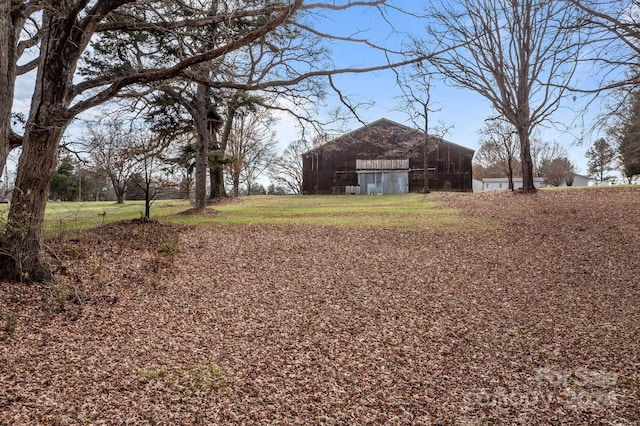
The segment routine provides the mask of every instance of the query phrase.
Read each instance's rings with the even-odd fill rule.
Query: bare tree
[[[538,137],[533,137],[531,144],[532,156],[534,167],[534,176],[543,178],[544,182],[554,186],[558,186],[567,181],[573,182],[575,167],[569,160],[567,151],[561,144],[556,141],[552,142],[545,141]]]
[[[480,149],[476,152],[475,161],[485,168],[498,168],[508,179],[509,189],[514,191],[514,168],[517,162],[516,154],[519,149],[519,143],[515,130],[511,124],[499,118],[493,118],[485,122],[485,126],[480,131]]]
[[[136,162],[136,170],[132,177],[131,181],[135,185],[144,193],[145,199],[145,211],[143,219],[147,221],[150,220],[150,211],[153,200],[158,196],[160,189],[168,184],[160,177],[163,171],[164,160],[163,155],[169,144],[167,140],[156,134],[148,133],[137,139],[133,145],[129,147],[129,154]]]
[[[275,156],[275,146],[274,133],[272,129],[273,119],[268,116],[268,111],[261,110],[253,112],[248,112],[237,117],[227,144],[228,153],[233,160],[228,164],[228,168],[234,196],[238,196],[240,183],[246,184],[248,195],[251,195],[251,187],[262,173],[271,166]]]
[[[582,62],[591,61],[601,79],[591,79],[596,85],[575,87],[579,91],[595,93],[605,92],[615,88],[626,87],[636,87],[640,82],[640,73],[634,72],[628,73],[629,68],[636,67],[640,53],[640,15],[637,10],[640,4],[637,0],[566,0],[565,4],[569,7],[574,7],[581,12],[582,18],[579,22],[577,30],[588,34],[590,48],[587,55],[581,58]]]
[[[532,156],[534,167],[534,177],[545,177],[546,173],[545,169],[548,170],[550,165],[558,160],[568,158],[568,154],[565,148],[556,141],[552,142],[545,141],[538,137],[534,137],[531,142]]]
[[[579,36],[568,29],[574,27],[578,12],[560,2],[541,0],[512,1],[508,0],[457,0],[433,2],[430,14],[433,20],[426,30],[437,45],[433,49],[445,47],[459,47],[436,56],[431,61],[450,83],[476,91],[490,101],[496,111],[515,127],[519,140],[524,192],[535,192],[533,180],[533,164],[530,147],[530,136],[537,125],[550,119],[565,95],[576,68],[580,44]]]
[[[138,161],[132,153],[132,149],[136,144],[137,139],[142,137],[140,131],[130,128],[126,128],[119,123],[114,121],[101,126],[92,126],[88,128],[89,133],[88,150],[95,166],[98,171],[108,178],[114,190],[118,204],[124,203],[124,198],[131,176],[135,173]]]
[[[540,167],[545,183],[554,186],[559,186],[564,182],[573,181],[574,169],[574,165],[569,161],[567,157],[559,157],[543,161]]]
[[[587,46],[580,58],[582,68],[588,72],[588,78],[580,78],[571,89],[577,93],[592,95],[591,103],[599,99],[603,101],[603,107],[593,123],[592,130],[603,128],[611,129],[619,126],[621,115],[626,114],[628,106],[636,95],[636,89],[640,83],[640,72],[638,68],[638,59],[640,55],[640,16],[638,12],[640,4],[637,0],[566,0],[565,4],[569,7],[574,7],[583,14],[576,30],[586,35]],[[623,167],[623,173],[636,171],[640,174],[640,166],[627,163],[628,167]]]
[[[435,139],[430,136],[430,123],[429,121],[430,113],[434,112],[431,106],[432,73],[427,68],[425,64],[417,63],[399,70],[395,70],[397,86],[401,89],[403,94],[402,99],[404,101],[401,109],[407,113],[411,121],[415,127],[422,130],[424,134],[423,147],[423,180],[424,184],[423,193],[429,193],[429,154],[437,149],[437,142],[440,138]],[[434,139],[434,143],[430,143],[430,139]]]
[[[195,141],[196,137],[191,133],[176,136],[178,140],[173,142],[169,148],[170,153],[163,156],[166,164],[166,170],[173,175],[177,175],[180,181],[180,190],[185,193],[185,198],[189,199],[194,182],[195,160]]]
[[[312,145],[303,139],[299,139],[290,143],[283,152],[283,153],[276,158],[271,168],[270,173],[271,179],[280,185],[287,189],[287,191],[296,194],[302,193],[303,173],[303,165],[302,154],[311,149]]]

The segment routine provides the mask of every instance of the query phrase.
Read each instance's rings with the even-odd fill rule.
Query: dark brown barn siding
[[[424,133],[385,119],[381,119],[369,125],[337,138],[303,155],[303,193],[312,194],[343,194],[346,186],[357,185],[356,159],[409,159],[409,192],[421,192],[424,186],[423,176],[424,164],[423,147]],[[436,138],[431,137],[430,146],[435,149],[429,154],[429,169],[436,169],[430,173],[429,188],[435,190],[472,191],[471,162],[473,150]]]

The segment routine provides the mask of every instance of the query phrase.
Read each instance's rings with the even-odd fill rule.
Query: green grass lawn
[[[194,217],[190,219],[198,221],[204,220],[210,223],[227,224],[300,224],[357,227],[379,227],[415,229],[425,227],[426,225],[452,227],[462,223],[456,210],[440,208],[434,197],[417,194],[400,194],[398,195],[370,196],[260,196],[244,198],[241,202],[224,205],[216,208],[220,213],[212,217]]]
[[[378,196],[257,196],[245,197],[233,202],[210,206],[209,210],[216,214],[195,215],[191,214],[181,214],[192,207],[191,200],[163,200],[154,202],[151,209],[151,217],[158,220],[187,225],[291,224],[416,229],[432,228],[447,229],[466,229],[486,225],[461,217],[458,211],[441,207],[437,200],[438,194],[401,194]],[[46,218],[46,229],[52,233],[95,227],[111,222],[142,217],[145,204],[141,201],[128,201],[120,205],[113,202],[51,202],[47,205]],[[0,213],[5,219],[8,205],[0,205]]]
[[[48,202],[45,216],[45,227],[48,232],[55,232],[96,227],[104,224],[123,220],[139,218],[144,215],[144,201],[128,201],[124,204],[118,204],[114,202],[100,202],[88,201],[86,202]],[[186,200],[158,200],[153,203],[151,213],[152,218],[163,219],[178,212],[183,211],[191,207],[191,202]],[[9,208],[9,204],[1,204],[0,209],[1,220],[5,220]]]

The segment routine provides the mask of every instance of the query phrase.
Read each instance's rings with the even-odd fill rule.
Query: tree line
[[[195,159],[195,138],[178,138],[165,143],[157,135],[147,130],[124,128],[115,122],[87,128],[87,139],[61,149],[57,166],[49,191],[49,200],[58,201],[114,201],[120,204],[128,200],[152,200],[158,198],[193,198]],[[253,116],[237,121],[229,138],[224,162],[225,192],[233,196],[261,194],[297,194],[301,192],[302,166],[300,149],[293,155],[288,154],[296,147],[306,150],[310,145],[303,141],[292,142],[282,153],[278,153],[272,129],[273,122]],[[257,180],[261,177],[268,178],[271,183],[266,187]],[[212,159],[209,166],[213,167],[219,159]],[[215,198],[214,191],[210,191],[210,198]]]
[[[508,177],[508,189],[515,190],[514,178],[522,178],[520,159],[517,154],[520,150],[519,139],[514,129],[506,121],[493,119],[486,122],[484,127],[480,131],[480,148],[474,156],[473,169],[474,178],[478,179],[498,177]],[[545,141],[538,137],[533,137],[530,141],[533,178],[543,178],[544,183],[551,186],[572,185],[576,167],[569,161],[567,150],[557,142],[551,142]]]
[[[588,175],[598,183],[604,183],[615,179],[613,172],[620,172],[628,183],[633,183],[635,178],[640,175],[640,114],[640,98],[634,89],[629,95],[625,87],[624,100],[616,104],[615,109],[607,112],[608,124],[606,130],[607,138],[600,138],[593,142],[586,152]],[[513,177],[522,178],[521,165],[517,154],[520,150],[519,139],[513,127],[504,120],[493,118],[486,120],[485,126],[479,131],[480,147],[474,158],[474,177],[478,179],[496,177],[508,177],[509,189],[514,190]],[[571,186],[575,172],[575,168],[568,158],[567,150],[557,142],[544,141],[538,137],[533,137],[530,142],[534,177],[544,178],[545,184],[556,186],[564,184]]]

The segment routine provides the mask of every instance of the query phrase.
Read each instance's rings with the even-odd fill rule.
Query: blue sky
[[[445,139],[478,150],[478,132],[491,112],[489,102],[470,90],[450,87],[441,81],[434,80],[431,95],[433,109],[437,110],[430,115],[430,123],[443,122],[449,129]],[[364,8],[355,8],[347,11],[327,13],[316,21],[319,28],[328,33],[367,38],[378,44],[396,48],[410,34],[421,34],[425,21],[397,12],[389,15],[393,29],[375,11]],[[407,114],[399,110],[401,90],[396,86],[394,73],[388,70],[365,74],[351,74],[336,76],[334,81],[343,93],[350,96],[355,102],[372,103],[369,107],[357,110],[360,117],[367,123],[384,117],[411,126]],[[560,131],[552,127],[540,129],[543,139],[558,142],[568,150],[570,159],[576,166],[579,173],[586,174],[586,160],[583,153],[600,134],[589,135],[581,145],[576,144],[578,138],[590,125],[598,104],[594,107],[584,120],[586,128],[575,127],[571,132]],[[365,67],[383,64],[386,60],[382,54],[360,44],[348,43],[334,43],[332,59],[336,67]],[[18,79],[13,111],[27,112],[31,95],[34,72]],[[280,147],[284,148],[287,144],[297,138],[299,132],[292,119],[282,116],[276,129]],[[411,12],[420,13],[422,1],[396,0],[390,3]],[[571,111],[560,111],[556,116],[559,122],[568,123],[576,121],[576,113]],[[67,137],[72,139],[83,131],[78,124],[71,126]],[[362,125],[353,119],[344,130],[352,130]],[[329,97],[327,101],[332,106],[340,105],[336,97]]]
[[[493,114],[488,101],[471,90],[447,86],[446,82],[435,79],[432,84],[431,101],[434,111],[429,117],[431,123],[443,122],[449,130],[446,139],[473,149],[479,149],[478,132],[484,124],[484,120]],[[395,74],[391,71],[379,71],[371,74],[354,74],[337,76],[334,80],[344,94],[350,95],[354,100],[374,103],[369,108],[358,110],[360,117],[366,122],[371,122],[383,117],[411,126],[407,114],[399,110],[401,92],[395,82]],[[393,34],[389,25],[374,11],[363,8],[356,8],[348,12],[343,11],[330,14],[328,19],[323,22],[323,30],[346,36],[356,33],[358,37],[367,37],[379,44],[389,47],[396,47],[407,34],[419,34],[423,32],[425,21],[408,15],[395,12],[389,17],[395,29],[406,34]],[[598,109],[599,101],[585,114],[581,113],[582,106],[580,97],[576,102],[567,98],[563,108],[552,117],[570,129],[558,129],[550,125],[538,129],[543,140],[560,143],[569,152],[569,158],[575,165],[578,173],[587,174],[585,152],[593,141],[603,135],[591,132],[590,127]],[[360,45],[345,43],[336,43],[333,47],[333,61],[337,67],[365,67],[384,63],[385,59],[383,55]],[[421,14],[423,1],[395,0],[392,4],[414,14]],[[282,144],[295,138],[296,134],[287,120],[282,120],[278,133]],[[347,128],[352,129],[362,126],[354,120]]]

